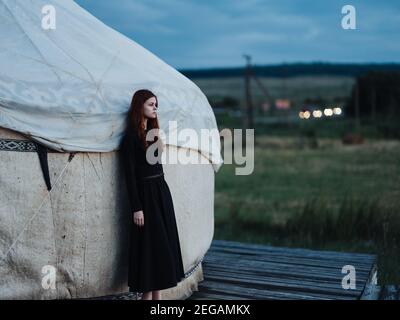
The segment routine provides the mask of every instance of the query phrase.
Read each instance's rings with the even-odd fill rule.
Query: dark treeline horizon
[[[371,71],[381,71],[400,72],[400,63],[341,63],[319,62],[302,62],[297,63],[286,63],[266,65],[252,65],[253,71],[257,76],[272,77],[290,77],[304,75],[326,75],[347,76],[351,76],[355,77],[363,75]],[[187,69],[183,69],[177,70],[189,78],[212,78],[235,77],[240,77],[244,75],[245,70],[245,66],[241,67],[235,67]]]

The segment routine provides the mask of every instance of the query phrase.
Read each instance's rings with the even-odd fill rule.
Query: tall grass
[[[310,239],[314,242],[323,243],[327,241],[363,241],[367,242],[372,241],[384,247],[394,246],[400,241],[400,215],[391,208],[387,208],[380,205],[378,199],[370,199],[346,198],[341,202],[338,211],[327,205],[323,200],[315,199],[308,201],[301,212],[292,216],[287,222],[285,227],[286,232],[297,235],[302,238]]]
[[[293,247],[303,247],[321,250],[334,250],[338,251],[374,253],[378,255],[378,284],[387,284],[400,283],[400,215],[395,210],[382,206],[378,199],[362,200],[348,197],[344,199],[337,208],[330,206],[324,199],[315,198],[308,200],[298,214],[290,215],[285,223],[275,223],[268,215],[261,220],[253,219],[240,214],[240,200],[233,200],[229,206],[229,215],[227,220],[218,222],[218,237],[235,239],[237,241],[248,241],[273,245]]]

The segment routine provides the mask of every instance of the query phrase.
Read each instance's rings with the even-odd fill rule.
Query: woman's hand
[[[142,210],[134,212],[134,218],[133,216],[134,222],[135,224],[139,226],[143,226],[144,224],[144,215]]]

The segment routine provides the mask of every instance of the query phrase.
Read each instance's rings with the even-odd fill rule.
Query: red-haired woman
[[[164,178],[163,168],[161,162],[147,161],[146,152],[151,144],[155,143],[153,156],[160,160],[164,145],[158,135],[159,124],[157,116],[158,102],[157,98],[151,91],[143,89],[134,93],[128,115],[126,131],[121,143],[121,148],[125,178],[132,215],[130,233],[129,265],[128,270],[128,284],[130,292],[141,292],[143,300],[160,300],[160,289],[173,287],[185,277],[173,203],[169,187]],[[153,128],[156,134],[153,141],[147,141],[146,134]]]

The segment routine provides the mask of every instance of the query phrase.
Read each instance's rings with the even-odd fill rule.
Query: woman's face
[[[147,99],[144,104],[144,116],[148,118],[156,118],[157,116],[157,112],[156,114],[157,109],[156,102],[156,98],[154,97],[150,97],[152,98]]]

